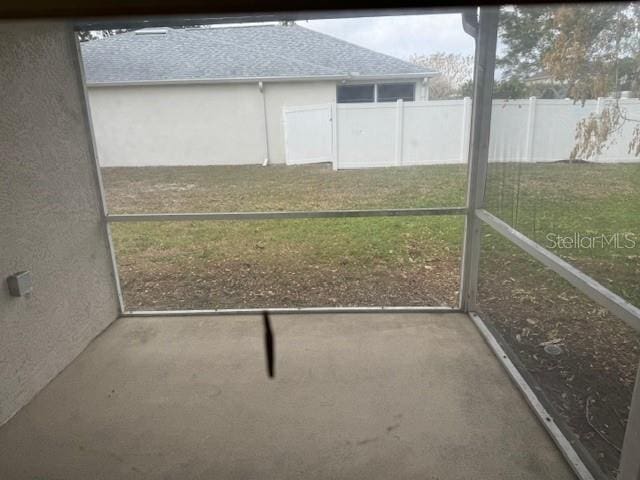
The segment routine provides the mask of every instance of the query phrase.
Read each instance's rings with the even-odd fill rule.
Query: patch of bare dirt
[[[204,268],[198,266],[175,268],[169,264],[147,265],[142,269],[137,263],[123,263],[120,270],[127,309],[135,310],[158,310],[236,308],[345,306],[416,305],[455,305],[459,279],[457,258],[441,260],[424,265],[399,266],[391,268],[380,265],[343,268],[333,265],[274,265],[237,261],[208,262]]]
[[[481,280],[481,292],[482,316],[496,328],[537,383],[559,418],[563,420],[583,444],[606,476],[612,479],[616,476],[636,373],[640,359],[640,343],[638,335],[628,326],[563,282],[551,278],[554,274],[521,262],[517,253],[512,261],[501,258],[499,264],[486,261]]]

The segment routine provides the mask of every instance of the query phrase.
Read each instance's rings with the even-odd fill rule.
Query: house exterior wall
[[[263,162],[267,155],[262,98],[257,83],[238,84],[173,85],[89,87],[89,98],[100,166],[129,166],[259,164]]]
[[[89,87],[90,106],[100,165],[105,167],[120,166],[237,165],[250,164],[262,164],[267,157],[272,165],[285,163],[285,141],[283,108],[336,103],[336,81],[291,81],[287,82],[264,82],[261,90],[258,82],[249,83],[112,86]],[[416,99],[428,100],[428,84],[416,80]]]
[[[101,222],[99,191],[84,103],[74,36],[71,26],[61,22],[0,23],[0,84],[3,88],[0,97],[0,245],[0,424],[4,423],[80,353],[92,339],[117,317],[117,301],[107,240]],[[11,297],[7,289],[6,277],[20,270],[29,270],[33,276],[33,291],[30,297]]]
[[[336,83],[328,81],[322,82],[293,82],[271,83],[265,84],[265,94],[267,109],[269,144],[269,159],[271,163],[285,163],[285,151],[283,107],[290,106],[301,106],[334,103],[336,99]]]
[[[94,87],[89,87],[89,97],[100,166],[214,165],[262,164],[268,154],[270,163],[285,163],[285,153],[282,106],[335,102],[336,82],[290,82],[264,83],[262,93],[257,82],[251,83]],[[265,105],[267,128],[265,132]],[[266,134],[269,138],[267,153]]]

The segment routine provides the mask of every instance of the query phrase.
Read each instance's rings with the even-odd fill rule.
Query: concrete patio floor
[[[574,479],[573,474],[471,322],[462,314],[274,315],[273,320],[276,345],[276,379],[266,377],[261,318],[256,316],[222,317],[124,318],[115,322],[29,404],[0,429],[0,477],[4,479],[259,479],[488,479]]]

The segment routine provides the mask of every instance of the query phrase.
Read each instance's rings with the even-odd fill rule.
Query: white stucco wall
[[[261,164],[268,155],[271,164],[285,163],[285,144],[283,118],[283,107],[329,104],[336,102],[336,81],[292,81],[288,82],[265,82],[261,93],[258,83],[196,84],[180,84],[129,86],[90,86],[88,90],[100,166],[217,165]],[[416,99],[428,99],[428,89],[422,82],[416,81]],[[267,128],[265,133],[265,106]]]
[[[325,104],[336,102],[336,82],[324,82],[294,82],[272,83],[265,84],[265,90],[267,110],[269,141],[269,155],[271,163],[285,163],[283,116],[282,108],[286,106],[299,106]]]
[[[100,220],[98,188],[88,126],[83,108],[83,97],[72,27],[59,22],[9,24],[0,23],[0,196],[0,424],[5,422],[80,353],[90,341],[117,317],[117,302],[106,238]],[[29,297],[10,297],[5,278],[20,270],[30,270],[33,276],[33,294]]]
[[[124,166],[262,164],[267,155],[264,108],[266,104],[267,129],[269,140],[268,151],[270,163],[285,163],[282,107],[335,102],[335,82],[322,82],[293,82],[263,83],[263,94],[256,83],[185,85],[89,87],[90,104],[100,166]]]
[[[258,164],[263,162],[266,155],[266,147],[262,98],[257,83],[247,84],[173,85],[149,86],[89,87],[90,104],[100,166],[208,165],[241,164]]]

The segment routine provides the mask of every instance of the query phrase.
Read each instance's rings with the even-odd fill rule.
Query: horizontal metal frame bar
[[[197,9],[187,13],[175,8],[173,14],[163,12],[159,15],[157,9],[150,8],[151,12],[133,14],[130,8],[120,12],[108,11],[99,13],[105,18],[91,17],[74,21],[75,30],[92,30],[128,28],[171,27],[197,26],[205,24],[272,22],[287,20],[295,21],[300,20],[375,17],[409,15],[431,15],[460,13],[473,9],[464,5],[435,5],[430,7],[411,5],[382,5],[378,8],[372,8],[370,4],[365,8],[352,8],[339,10],[323,4],[323,8],[317,8],[306,10],[285,10],[274,12],[260,11],[259,7],[254,3],[251,8],[259,11],[241,10],[236,4],[231,12],[224,8],[213,9],[207,4],[204,13],[197,13]],[[62,17],[79,17],[87,15],[71,15],[63,11]],[[51,17],[52,12],[48,12],[47,17]]]
[[[640,331],[640,310],[581,271],[513,228],[501,220],[485,210],[476,210],[476,216],[485,223],[540,262],[555,272],[591,299],[608,310],[637,331]]]
[[[570,442],[555,422],[549,412],[540,401],[530,386],[522,375],[518,370],[495,337],[477,314],[470,312],[469,315],[483,337],[524,397],[530,407],[536,415],[555,443],[574,472],[580,480],[594,480],[594,476],[586,466]]]
[[[459,309],[453,307],[439,306],[426,307],[426,306],[374,306],[370,307],[303,307],[281,308],[255,308],[233,309],[189,310],[138,311],[126,311],[121,314],[121,317],[149,317],[160,316],[164,317],[183,316],[214,316],[237,315],[258,315],[265,312],[276,315],[299,314],[319,314],[364,313],[460,313]]]
[[[457,208],[428,208],[394,209],[348,210],[295,211],[245,212],[195,213],[110,214],[105,217],[108,222],[143,222],[176,221],[206,221],[229,220],[258,220],[281,219],[328,218],[351,218],[374,217],[415,216],[450,215],[463,215],[467,212],[465,207]]]

